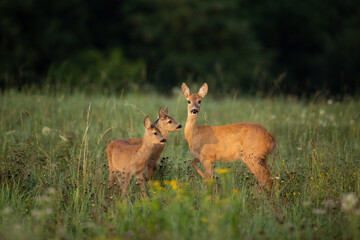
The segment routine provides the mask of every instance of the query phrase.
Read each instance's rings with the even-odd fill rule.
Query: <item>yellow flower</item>
[[[214,170],[219,174],[224,174],[229,172],[229,169],[225,168],[221,169],[222,168],[218,168]]]
[[[169,183],[169,184],[174,190],[178,188],[177,181],[175,180],[171,180]]]
[[[208,219],[204,217],[200,220],[205,223],[208,222]]]
[[[213,183],[215,180],[212,178],[208,179],[205,179],[205,182],[208,183]]]
[[[156,187],[159,186],[160,186],[160,182],[157,180],[151,182],[152,186]]]

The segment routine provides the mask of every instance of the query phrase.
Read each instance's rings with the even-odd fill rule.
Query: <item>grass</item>
[[[143,121],[146,114],[154,121],[159,108],[168,105],[170,115],[185,126],[186,119],[186,101],[179,93],[168,98],[154,94],[140,94],[134,93],[116,96],[88,95],[80,93],[56,95],[7,91],[0,94],[0,239],[323,239],[360,239],[360,209],[359,205],[360,185],[360,100],[349,99],[339,102],[321,99],[309,101],[286,97],[263,98],[231,96],[219,99],[208,96],[204,98],[198,124],[219,125],[244,121],[255,122],[263,125],[276,136],[280,147],[268,160],[275,182],[271,196],[258,194],[255,178],[241,161],[226,163],[216,163],[216,178],[212,180],[203,180],[190,165],[192,157],[182,131],[170,133],[154,182],[147,183],[149,198],[140,198],[139,189],[133,181],[126,199],[120,199],[117,188],[108,189],[108,171],[105,150],[107,143],[113,138],[140,138],[144,132]]]

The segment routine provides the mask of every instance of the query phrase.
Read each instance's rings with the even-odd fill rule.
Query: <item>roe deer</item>
[[[106,151],[108,156],[109,166],[109,174],[110,186],[112,186],[115,180],[115,174],[120,173],[121,180],[120,185],[122,188],[122,196],[125,195],[130,181],[133,175],[137,175],[143,195],[146,195],[145,181],[144,172],[147,162],[152,153],[153,145],[161,144],[165,144],[166,140],[163,136],[158,128],[151,124],[151,121],[147,115],[144,120],[145,132],[142,139],[140,144],[116,144],[116,141],[111,142],[107,147]]]
[[[208,91],[208,86],[205,82],[199,90],[197,94],[191,94],[187,85],[183,83],[181,89],[182,93],[187,100],[188,106],[188,115],[184,132],[189,145],[191,154],[195,157],[192,161],[192,165],[203,178],[213,178],[213,163],[216,161],[232,161],[242,159],[255,176],[262,190],[266,184],[268,186],[268,190],[271,191],[272,185],[272,180],[270,172],[267,165],[267,156],[276,148],[277,144],[276,140],[263,126],[253,123],[249,123],[243,122],[220,126],[198,126],[197,122],[201,104],[201,100],[205,97]],[[204,169],[204,174],[197,165],[200,160]]]
[[[172,117],[168,115],[168,108],[166,105],[163,111],[160,107],[158,118],[151,124],[159,129],[165,139],[168,137],[168,133],[174,131],[182,129],[182,125],[175,121]],[[157,162],[165,146],[164,144],[158,144],[153,146],[152,153],[147,161],[146,172],[146,177],[151,180],[154,174],[157,167]],[[142,143],[142,139],[117,139],[112,142],[112,144],[117,146],[133,144],[137,145]]]

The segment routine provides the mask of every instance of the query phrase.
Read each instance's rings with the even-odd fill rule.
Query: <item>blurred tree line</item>
[[[307,0],[301,1],[277,0],[215,0],[125,0],[121,1],[69,0],[56,1],[38,0],[0,0],[0,89],[29,86],[42,86],[50,84],[51,86],[109,91],[120,91],[124,88],[136,89],[145,85],[150,85],[161,91],[165,92],[173,86],[180,86],[181,81],[196,82],[208,82],[219,93],[232,92],[273,94],[280,93],[306,95],[313,94],[320,91],[325,94],[357,94],[360,88],[360,3],[355,0]]]

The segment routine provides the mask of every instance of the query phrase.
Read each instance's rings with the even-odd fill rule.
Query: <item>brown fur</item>
[[[120,187],[122,187],[122,197],[126,194],[129,183],[133,175],[137,175],[143,195],[146,195],[145,181],[144,170],[147,164],[148,160],[152,153],[152,149],[157,145],[164,145],[166,141],[159,129],[151,124],[150,120],[147,116],[144,120],[145,132],[140,144],[134,144],[133,139],[119,139],[112,142],[108,145],[106,150],[107,152],[109,164],[109,176],[110,186],[112,186],[115,181],[115,174],[120,174]]]
[[[182,93],[188,101],[188,117],[185,128],[185,136],[188,142],[191,154],[195,157],[192,162],[193,166],[202,177],[210,179],[213,175],[213,163],[216,161],[232,161],[242,159],[257,179],[261,190],[266,184],[270,192],[272,187],[272,180],[270,172],[267,165],[267,156],[277,147],[276,139],[262,126],[258,124],[245,122],[219,126],[197,126],[198,113],[200,112],[201,100],[207,94],[208,88],[206,83],[202,86],[197,94],[191,94],[189,89],[184,82],[182,88]],[[204,174],[196,164],[200,161],[203,165],[204,169]]]
[[[168,109],[167,105],[164,109],[160,108],[158,118],[154,121],[152,125],[153,125],[159,129],[165,139],[168,137],[168,133],[174,131],[182,129],[182,125],[178,123],[175,119],[168,115]],[[152,179],[156,169],[158,160],[160,157],[163,150],[165,146],[164,144],[158,144],[153,146],[152,152],[147,162],[146,167],[146,173],[147,179]],[[118,147],[130,145],[141,145],[142,141],[141,137],[136,139],[117,139],[112,142],[112,145]]]

